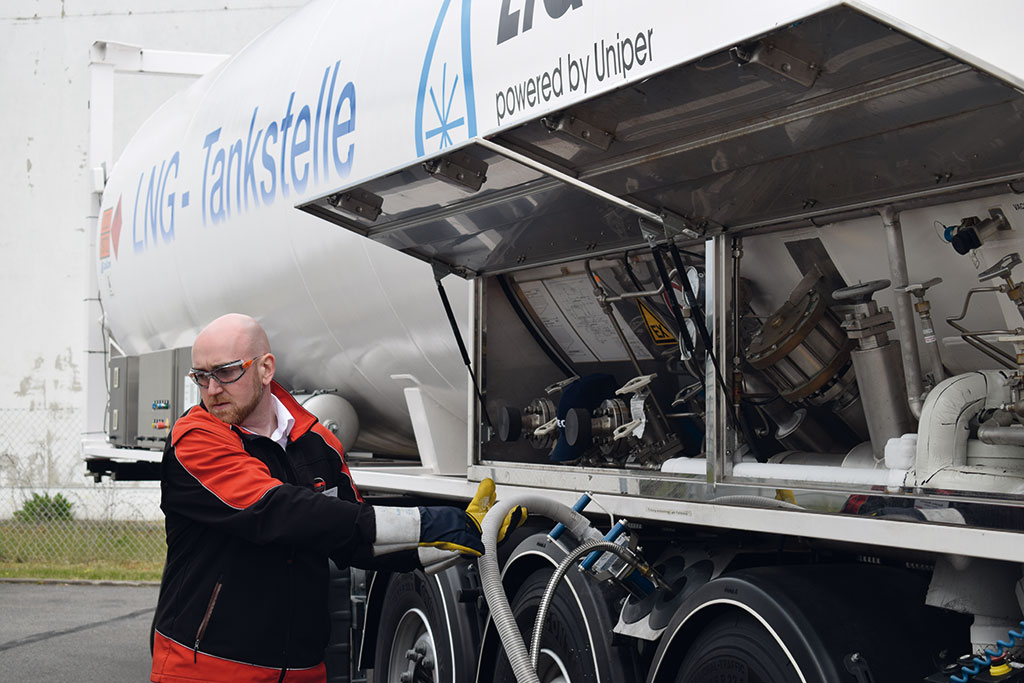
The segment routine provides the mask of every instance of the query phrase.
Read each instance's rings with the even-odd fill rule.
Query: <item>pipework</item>
[[[903,367],[909,407],[914,418],[920,418],[924,400],[924,389],[910,295],[906,290],[909,283],[907,272],[907,264],[901,225],[898,212],[892,206],[884,206],[879,211],[882,218],[885,232],[891,279],[894,292],[894,315],[896,327],[902,353]]]

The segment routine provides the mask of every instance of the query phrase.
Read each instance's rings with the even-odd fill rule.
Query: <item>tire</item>
[[[579,602],[564,579],[557,588],[550,604],[541,644],[541,655],[538,661],[538,677],[542,683],[590,683],[640,680],[632,656],[618,647],[612,646],[609,622],[593,611],[607,604],[598,593],[586,594],[587,585]],[[553,570],[545,568],[535,571],[526,578],[515,595],[510,605],[528,650],[531,644],[532,632],[539,605]],[[493,683],[515,683],[516,678],[503,648],[494,674]],[[587,630],[587,622],[595,629],[593,644]],[[586,620],[580,609],[588,612]]]
[[[375,651],[374,683],[403,683],[403,674],[409,683],[469,683],[474,675],[479,638],[476,623],[470,618],[471,606],[458,601],[456,592],[466,576],[453,567],[439,576],[428,576],[419,571],[393,575],[385,592]]]
[[[800,678],[789,659],[769,632],[753,617],[745,612],[735,611],[716,618],[705,627],[691,645],[674,683],[799,683]]]

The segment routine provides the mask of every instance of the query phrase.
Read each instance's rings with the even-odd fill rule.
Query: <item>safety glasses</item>
[[[191,369],[189,376],[198,386],[205,388],[209,386],[211,379],[215,380],[222,386],[236,382],[242,378],[248,368],[257,360],[267,354],[262,354],[248,360],[237,360],[220,365],[208,371]]]

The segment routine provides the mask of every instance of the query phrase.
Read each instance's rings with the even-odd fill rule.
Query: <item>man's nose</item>
[[[215,379],[211,377],[207,387],[206,388],[206,393],[209,395],[215,395],[221,393],[223,389],[222,385]]]

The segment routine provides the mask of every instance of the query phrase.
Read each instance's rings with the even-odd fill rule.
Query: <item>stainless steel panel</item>
[[[138,427],[138,443],[139,447],[162,448],[164,439],[170,432],[170,426],[174,417],[171,408],[174,396],[174,350],[168,350],[138,356],[139,379],[137,403]]]
[[[773,225],[866,214],[879,204],[892,203],[898,208],[949,199],[1024,177],[1024,96],[1013,87],[846,7],[829,10],[776,32],[577,105],[562,113],[613,135],[607,149],[560,134],[556,115],[520,126],[459,150],[487,163],[486,180],[479,192],[453,187],[418,165],[363,184],[358,189],[383,197],[382,214],[374,221],[341,212],[325,197],[303,208],[421,259],[442,261],[461,275],[490,274],[638,246],[643,242],[637,212],[678,215],[689,231],[754,230]],[[798,47],[819,72],[809,87],[743,56],[772,41]],[[495,152],[491,143],[550,167],[546,175]],[[573,187],[581,181],[612,196],[612,200]],[[636,212],[615,203],[620,200],[637,207]]]
[[[110,444],[121,447],[135,447],[137,441],[138,379],[138,357],[119,356],[110,358],[108,365],[109,410],[107,418],[107,431]]]
[[[199,400],[198,386],[187,377],[191,367],[191,347],[183,347],[173,350],[174,357],[172,381],[173,385],[173,396],[170,411],[172,423],[192,406],[198,404]]]

